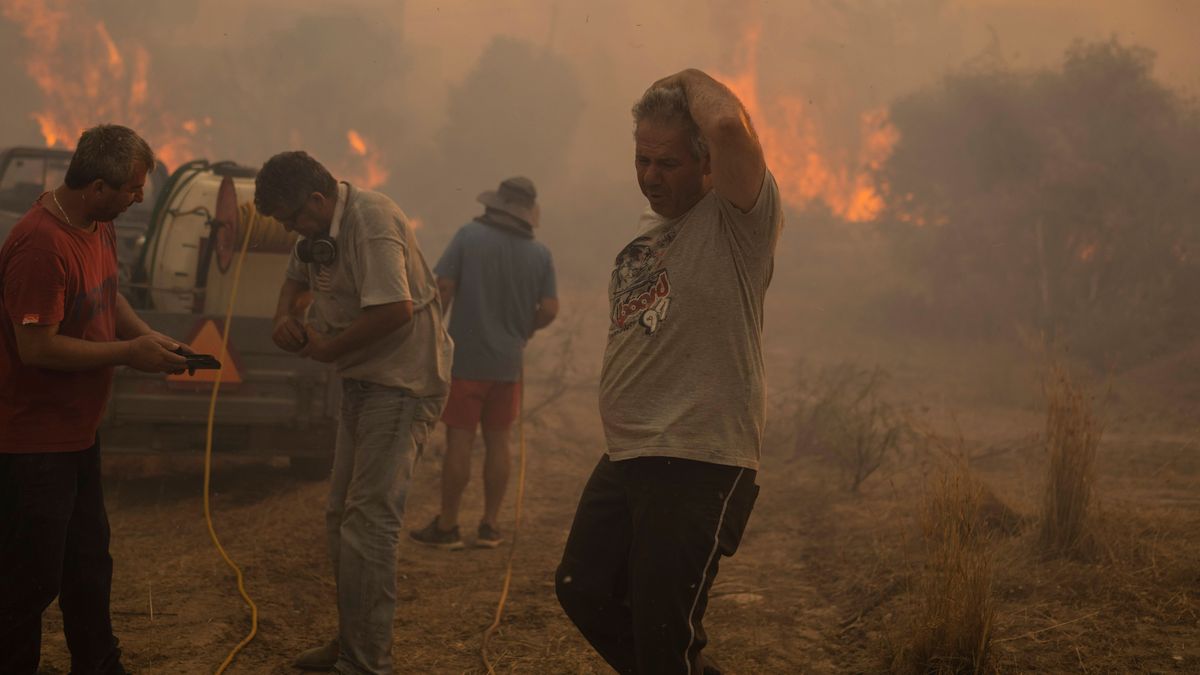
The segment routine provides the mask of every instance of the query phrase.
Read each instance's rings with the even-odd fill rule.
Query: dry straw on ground
[[[897,641],[891,665],[893,671],[903,673],[981,673],[988,668],[995,610],[992,588],[993,576],[991,552],[981,513],[984,487],[961,465],[946,472],[933,481],[926,498],[921,520],[927,551],[924,569],[913,589],[910,625]]]
[[[1085,557],[1092,548],[1093,540],[1090,528],[1089,508],[1091,504],[1095,459],[1102,432],[1088,396],[1082,387],[1073,381],[1064,366],[1053,364],[1046,382],[1047,413],[1046,422],[1046,444],[1048,459],[1047,483],[1042,508],[1038,541],[1041,552],[1048,557]]]

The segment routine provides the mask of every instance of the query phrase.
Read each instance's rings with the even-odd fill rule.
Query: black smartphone
[[[186,367],[189,375],[194,375],[196,370],[207,369],[221,369],[221,363],[214,356],[207,354],[184,354],[186,361]]]

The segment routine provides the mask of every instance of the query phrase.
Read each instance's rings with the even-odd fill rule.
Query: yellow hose
[[[499,626],[508,596],[512,578],[515,554],[521,522],[526,472],[526,444],[524,432],[524,415],[525,389],[522,369],[520,384],[520,402],[518,420],[519,472],[515,522],[500,599],[498,603],[493,621],[483,634],[481,650],[481,657],[489,675],[495,675],[495,669],[488,656],[488,646],[491,638]]]
[[[248,247],[258,253],[269,253],[290,254],[298,236],[292,232],[288,232],[278,220],[264,215],[257,210],[252,200],[239,205],[239,222],[244,224],[249,229],[255,229],[254,235],[250,238]]]
[[[239,652],[254,639],[257,632],[258,608],[248,594],[245,588],[243,574],[241,570],[224,549],[215,531],[210,511],[210,485],[215,413],[221,379],[222,370],[218,369],[215,374],[210,400],[207,422],[204,469],[203,506],[205,520],[212,542],[224,560],[236,575],[238,591],[251,610],[251,627],[247,636],[235,646],[215,672],[219,675],[225,671]],[[249,219],[239,257],[234,272],[232,287],[221,337],[221,348],[218,359],[224,361],[227,357],[227,346],[242,267],[246,257],[255,223],[254,219]]]

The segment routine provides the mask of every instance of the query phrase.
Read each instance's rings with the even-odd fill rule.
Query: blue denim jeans
[[[407,494],[414,464],[444,404],[444,397],[416,398],[405,390],[352,379],[343,380],[343,396],[328,506],[326,511],[328,544],[337,586],[340,655],[334,670],[345,675],[392,673],[391,645],[396,599],[396,570],[397,550]]]

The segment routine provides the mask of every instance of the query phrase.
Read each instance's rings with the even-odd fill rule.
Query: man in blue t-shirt
[[[559,311],[553,262],[548,247],[534,239],[534,228],[540,224],[535,185],[528,178],[516,177],[502,181],[498,190],[482,192],[477,199],[485,206],[485,213],[460,228],[434,269],[443,307],[450,310],[449,332],[455,344],[450,395],[441,419],[447,426],[447,448],[443,464],[441,513],[424,528],[410,532],[413,541],[445,549],[463,549],[458,523],[462,495],[470,477],[470,454],[477,428],[482,428],[486,453],[484,471],[485,510],[475,544],[492,549],[504,542],[497,521],[510,473],[509,431],[520,410],[522,351],[533,332],[550,324]]]

